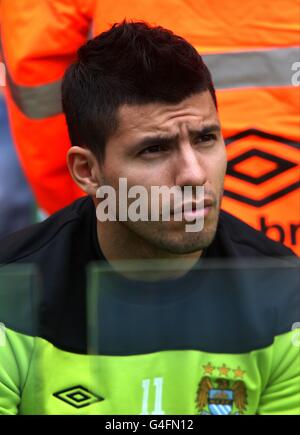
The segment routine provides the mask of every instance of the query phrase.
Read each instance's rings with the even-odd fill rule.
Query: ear
[[[100,184],[100,169],[99,164],[94,154],[88,149],[76,146],[72,146],[68,151],[67,156],[67,164],[71,175],[76,184],[85,192],[89,195],[94,196],[96,195],[96,191]]]

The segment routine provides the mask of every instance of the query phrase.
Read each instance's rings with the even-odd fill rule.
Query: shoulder
[[[0,241],[0,265],[2,265],[24,260],[25,262],[27,257],[31,257],[38,252],[52,243],[57,237],[62,238],[67,237],[68,234],[73,232],[75,227],[79,225],[85,212],[93,205],[90,197],[84,197],[74,202],[70,205],[60,210],[52,215],[43,222],[29,226],[10,235]]]
[[[220,214],[219,225],[219,231],[221,231],[225,244],[226,242],[235,254],[234,256],[251,257],[255,256],[280,257],[294,257],[295,253],[287,247],[269,238],[262,232],[252,227],[229,213],[222,210]]]
[[[220,216],[219,231],[222,245],[227,257],[234,257],[241,266],[240,276],[247,299],[249,303],[248,309],[253,319],[259,319],[264,325],[263,330],[268,331],[272,334],[279,335],[290,330],[293,324],[298,321],[300,312],[299,274],[300,260],[292,250],[281,244],[270,239],[265,235],[229,213],[222,211]]]

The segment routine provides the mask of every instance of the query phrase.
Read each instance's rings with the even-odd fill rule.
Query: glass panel
[[[38,274],[34,266],[29,265],[19,265],[5,266],[0,269],[0,322],[2,325],[1,329],[8,328],[21,333],[32,336],[37,335],[38,321],[39,287],[39,279]]]

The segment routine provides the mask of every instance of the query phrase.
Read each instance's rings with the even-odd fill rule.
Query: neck
[[[120,222],[101,222],[97,221],[97,232],[98,242],[102,252],[109,263],[116,267],[112,263],[122,260],[158,260],[162,259],[171,260],[172,265],[171,270],[160,271],[155,274],[156,279],[161,279],[170,277],[175,278],[182,276],[188,272],[196,263],[199,259],[203,251],[198,251],[186,254],[179,254],[173,253],[160,249],[144,240]],[[153,279],[153,273],[145,273],[142,278],[149,279]],[[130,273],[130,278],[135,278],[134,273]]]

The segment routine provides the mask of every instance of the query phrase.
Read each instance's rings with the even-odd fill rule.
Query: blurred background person
[[[6,105],[4,97],[5,70],[1,64],[0,91],[0,202],[1,206],[0,211],[0,239],[11,233],[28,225],[34,221],[34,201],[33,196],[20,166],[13,143],[9,127]]]

